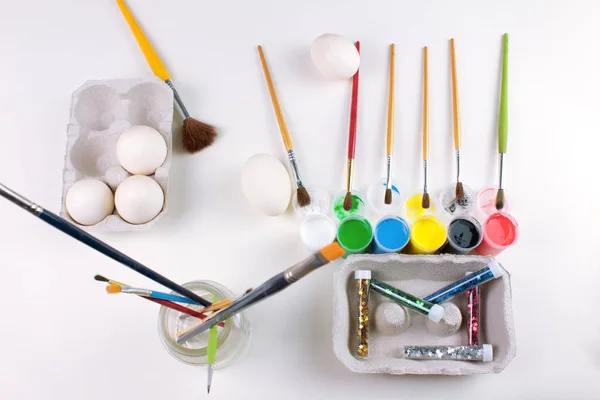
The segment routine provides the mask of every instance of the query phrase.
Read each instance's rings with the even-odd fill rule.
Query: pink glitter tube
[[[479,325],[480,307],[480,299],[479,286],[469,289],[466,293],[468,299],[467,308],[467,325],[468,345],[473,346],[479,345],[480,323]],[[466,275],[470,274],[468,271]]]

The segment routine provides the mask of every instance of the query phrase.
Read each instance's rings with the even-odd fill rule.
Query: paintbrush
[[[284,118],[283,114],[266,61],[261,45],[260,44],[257,48],[265,78],[268,88],[278,123],[285,148],[287,152],[289,161],[295,177],[297,190],[297,199],[299,207],[304,207],[310,204],[311,200],[307,190],[304,186],[297,163],[296,158],[291,139]]]
[[[389,76],[388,105],[387,126],[386,150],[387,152],[387,176],[384,203],[387,204],[391,204],[392,200],[392,165],[393,157],[394,135],[394,99],[395,77],[395,44],[390,44]]]
[[[216,325],[210,328],[208,336],[207,351],[207,362],[208,366],[207,383],[207,392],[209,395],[211,387],[213,374],[218,342],[218,337]],[[213,303],[217,304],[219,301],[217,297],[213,295]]]
[[[191,117],[173,84],[169,73],[156,52],[146,37],[125,3],[124,0],[117,0],[118,5],[149,65],[155,75],[166,83],[173,91],[175,101],[179,107],[183,117],[182,139],[184,149],[191,153],[197,152],[209,146],[214,142],[216,135],[215,127],[199,121]]]
[[[184,297],[176,295],[155,291],[148,289],[135,288],[130,286],[122,285],[111,284],[106,287],[107,293],[111,294],[124,293],[131,294],[158,299],[166,300],[174,302],[197,305],[197,303]],[[214,303],[211,307],[215,307]]]
[[[236,300],[228,307],[220,310],[213,314],[203,322],[192,326],[179,334],[176,340],[177,344],[182,344],[193,337],[207,330],[212,326],[229,318],[249,307],[279,292],[316,269],[344,255],[344,251],[338,243],[332,243],[311,256],[273,277],[258,287]]]
[[[0,195],[20,207],[57,229],[118,262],[128,267],[154,281],[206,307],[212,304],[191,291],[179,285],[154,271],[88,233],[80,228],[18,194],[0,183]]]
[[[152,298],[143,296],[138,297],[154,302],[163,306],[186,314],[190,316],[195,317],[202,320],[207,318],[207,315],[200,312],[192,309],[173,302],[171,301]],[[113,285],[124,286],[128,286],[128,285],[106,278],[100,275],[95,275],[94,279],[97,281],[109,283]],[[224,323],[222,322],[218,324],[220,327],[224,327]]]
[[[426,45],[423,49],[423,99],[422,122],[423,158],[424,178],[424,182],[422,202],[422,208],[427,209],[430,207],[430,200],[427,188],[427,171],[429,150],[428,152],[429,144],[429,104],[428,81],[428,49]]]
[[[464,197],[464,192],[463,185],[460,179],[460,161],[461,139],[460,116],[458,90],[456,60],[454,40],[453,37],[450,41],[451,65],[451,70],[453,117],[453,130],[454,142],[456,153],[457,168],[456,197],[458,201]]]
[[[499,173],[499,187],[497,192],[495,205],[497,210],[501,210],[504,206],[503,172],[504,160],[504,156],[507,151],[508,119],[508,52],[508,34],[506,33],[503,38],[502,72],[501,81],[500,107],[498,121],[498,147],[500,164]]]
[[[351,106],[349,130],[348,149],[348,160],[347,171],[346,188],[347,190],[343,206],[346,211],[351,210],[353,205],[352,190],[356,141],[357,122],[358,100],[359,76],[359,71],[358,69],[353,78],[352,83]],[[355,45],[360,55],[360,43],[358,40]]]

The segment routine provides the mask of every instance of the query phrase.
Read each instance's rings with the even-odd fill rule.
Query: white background
[[[332,273],[339,264],[327,266],[272,299],[250,309],[254,335],[247,355],[235,365],[216,372],[211,398],[338,398],[591,399],[600,396],[600,317],[597,312],[599,271],[596,255],[599,235],[597,168],[598,146],[600,3],[593,1],[336,1],[269,1],[129,0],[130,7],[164,59],[192,115],[219,127],[219,138],[211,148],[195,156],[182,155],[178,138],[171,173],[170,208],[164,219],[148,233],[98,234],[103,240],[179,282],[205,278],[218,281],[239,293],[306,256],[293,214],[272,218],[257,215],[243,199],[239,182],[241,164],[254,153],[271,153],[283,160],[284,152],[254,46],[264,44],[306,180],[335,192],[343,188],[351,82],[326,82],[313,71],[307,51],[313,38],[328,31],[362,41],[362,55],[356,185],[362,189],[384,173],[384,155],[388,44],[397,43],[396,173],[406,193],[421,190],[420,117],[421,46],[430,45],[431,125],[431,189],[436,193],[454,177],[450,111],[448,38],[456,37],[463,135],[463,181],[476,190],[497,181],[495,137],[502,33],[510,32],[510,122],[505,181],[508,197],[521,228],[520,242],[498,258],[511,273],[518,349],[516,358],[501,374],[469,377],[368,376],[351,373],[332,355]],[[2,200],[0,204],[0,243],[2,271],[0,349],[0,399],[201,398],[205,396],[205,371],[180,364],[163,350],[156,332],[157,307],[131,296],[106,296],[103,286],[91,279],[97,273],[140,286],[158,287]],[[151,74],[115,2],[107,0],[0,1],[0,181],[53,211],[60,210],[61,176],[71,93],[89,79],[147,77]]]

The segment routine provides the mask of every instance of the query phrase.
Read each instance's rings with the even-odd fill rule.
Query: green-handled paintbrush
[[[207,393],[210,393],[211,386],[214,367],[216,357],[217,347],[218,340],[217,325],[215,325],[210,328],[208,336],[207,353],[208,370],[207,383]],[[218,296],[213,296],[213,304],[219,301]]]
[[[502,64],[501,83],[500,104],[498,122],[498,149],[500,158],[499,179],[499,185],[496,197],[495,205],[497,210],[501,210],[504,206],[503,172],[504,160],[504,156],[507,151],[508,121],[508,46],[508,34],[506,33],[503,38],[503,47]]]

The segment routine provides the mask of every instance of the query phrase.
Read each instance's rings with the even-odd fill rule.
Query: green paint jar
[[[373,239],[373,230],[369,221],[364,217],[357,215],[353,215],[343,219],[338,228],[337,235],[337,240],[340,245],[345,251],[346,255],[355,254],[361,254],[367,252]]]

